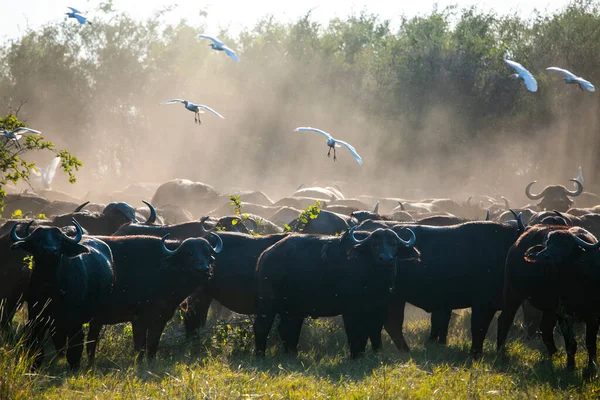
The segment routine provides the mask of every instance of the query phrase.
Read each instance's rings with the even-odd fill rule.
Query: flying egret
[[[10,140],[14,141],[15,145],[20,148],[20,146],[18,141],[22,138],[23,134],[28,134],[26,133],[35,134],[41,134],[41,132],[39,131],[24,127],[20,127],[11,131],[5,130],[0,130],[0,134],[6,138],[6,143]]]
[[[582,171],[582,167],[580,165],[578,168],[578,174],[576,178],[575,179],[583,185],[584,184],[584,180]]]
[[[184,104],[186,109],[195,113],[195,122],[201,124],[200,115],[202,113],[206,110],[214,114],[223,119],[225,118],[216,111],[209,107],[205,105],[197,104],[181,99],[172,99],[166,101],[160,104],[167,104],[180,103]]]
[[[329,148],[329,152],[327,153],[327,157],[330,157],[331,150],[333,149],[334,155],[333,159],[336,161],[336,147],[341,147],[340,144],[346,147],[352,154],[360,166],[363,164],[362,159],[356,151],[353,146],[343,141],[334,138],[328,133],[316,128],[308,127],[299,127],[294,130],[297,131],[313,131],[318,133],[326,137]]]
[[[546,70],[561,72],[565,77],[564,80],[565,84],[578,84],[581,91],[582,90],[586,89],[590,92],[594,92],[595,88],[593,84],[586,80],[582,78],[575,75],[569,71],[561,68],[555,67],[550,67]]]
[[[522,79],[524,82],[527,89],[532,92],[536,92],[538,88],[537,82],[531,73],[520,64],[516,62],[509,60],[505,59],[504,61],[518,73],[509,76],[509,78],[516,79]]]
[[[207,35],[201,34],[197,37],[212,40],[210,41],[214,42],[209,45],[213,50],[222,51],[224,51],[226,54],[236,62],[238,62],[239,58],[235,52],[221,41],[218,39],[214,37]]]
[[[52,161],[47,167],[43,168],[39,167],[35,167],[31,171],[32,175],[35,179],[31,180],[32,186],[46,190],[51,190],[51,184],[56,173],[56,171],[61,162],[61,157],[57,156]]]
[[[87,20],[87,18],[80,14],[82,13],[76,9],[72,7],[66,7],[72,10],[72,11],[65,14],[70,18],[74,18],[83,26],[86,22],[87,23],[91,25],[93,24]]]

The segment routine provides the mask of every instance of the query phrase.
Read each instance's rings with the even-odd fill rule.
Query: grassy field
[[[579,345],[576,372],[566,371],[564,350],[553,360],[548,358],[540,340],[526,342],[517,326],[512,330],[506,357],[497,357],[493,346],[496,326],[493,322],[482,360],[474,361],[468,356],[469,342],[468,326],[470,317],[467,312],[461,312],[454,319],[448,347],[435,345],[423,346],[429,327],[428,318],[416,317],[405,325],[406,338],[412,349],[410,354],[399,353],[386,335],[383,351],[377,354],[370,352],[361,360],[351,362],[340,322],[336,319],[308,320],[303,330],[298,358],[280,352],[277,335],[271,335],[269,351],[265,360],[254,360],[252,328],[248,320],[217,324],[202,331],[196,340],[186,342],[176,318],[164,334],[157,361],[150,365],[134,363],[130,325],[113,326],[103,332],[96,363],[92,368],[73,373],[67,372],[65,360],[49,355],[46,360],[53,358],[36,374],[27,373],[28,359],[20,359],[19,344],[5,335],[0,352],[0,399],[29,398],[71,399],[76,398],[92,399],[147,398],[190,399],[204,398],[217,399],[291,398],[296,399],[319,398],[364,399],[433,398],[467,399],[474,398],[598,398],[600,394],[600,380],[586,378],[581,371],[586,362],[585,348]],[[52,354],[53,348],[49,344],[47,351]]]

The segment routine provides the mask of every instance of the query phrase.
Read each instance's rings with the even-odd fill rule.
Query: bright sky
[[[408,1],[378,0],[364,1],[358,0],[207,0],[113,0],[114,7],[120,11],[125,11],[135,18],[149,17],[153,12],[168,5],[177,5],[176,9],[168,15],[167,21],[175,22],[185,17],[192,24],[205,22],[210,30],[215,30],[221,27],[227,27],[233,32],[238,32],[243,27],[253,25],[262,15],[271,14],[277,19],[284,21],[294,20],[311,9],[314,20],[324,23],[334,17],[344,17],[354,12],[359,12],[364,9],[396,22],[400,15],[412,16],[430,12],[436,2],[440,9],[448,5],[457,4],[461,7],[476,5],[481,9],[489,10],[493,9],[501,13],[518,13],[525,16],[529,15],[534,9],[552,11],[563,7],[570,1],[566,0],[467,0],[463,1],[437,0],[412,0]],[[0,41],[18,37],[29,27],[35,29],[47,22],[59,20],[65,17],[66,7],[71,6],[83,12],[94,9],[102,0],[0,0]],[[199,15],[200,8],[209,12],[206,20]],[[90,12],[87,16],[93,21],[94,13]]]

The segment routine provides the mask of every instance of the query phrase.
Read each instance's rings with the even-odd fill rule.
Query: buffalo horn
[[[528,198],[532,200],[537,200],[542,198],[545,194],[545,189],[542,193],[535,195],[537,194],[532,194],[530,191],[531,186],[538,182],[536,181],[532,181],[532,182],[528,184],[526,188],[525,193]]]
[[[148,202],[144,200],[141,201],[148,206],[150,212],[149,216],[145,222],[144,223],[144,224],[151,225],[155,223],[156,221],[157,214],[155,208]]]
[[[214,247],[213,248],[213,252],[216,254],[220,253],[223,247],[223,242],[219,235],[215,233],[211,232],[209,232],[210,235],[216,237],[218,241],[217,245]]]
[[[575,240],[582,248],[587,249],[598,249],[600,246],[600,241],[598,241],[595,243],[594,244],[586,242],[586,241],[581,238],[577,236],[573,236]]]
[[[583,185],[579,180],[575,179],[570,179],[570,181],[574,182],[579,187],[574,191],[570,191],[565,189],[568,195],[572,197],[575,197],[580,195],[583,191]]]
[[[392,230],[396,236],[399,242],[400,243],[404,245],[406,247],[414,247],[414,246],[416,242],[416,237],[415,232],[408,228],[403,229],[407,231],[411,234],[411,238],[407,241],[406,241],[399,237],[396,232]]]
[[[511,209],[509,211],[512,213],[515,218],[516,219],[519,231],[523,232],[525,230],[525,226],[523,222],[522,216],[522,212],[517,215],[515,211]]]
[[[165,243],[165,240],[171,235],[168,233],[161,238],[161,243],[166,254],[170,255],[174,255],[177,251],[168,249]]]
[[[80,242],[83,236],[83,230],[79,223],[77,222],[75,218],[72,218],[72,222],[76,229],[76,236],[73,238],[68,237],[67,235],[63,234],[66,240],[72,243],[76,244]]]
[[[86,202],[78,206],[74,211],[74,213],[76,213],[81,212],[84,207],[90,203],[90,201],[86,201]]]

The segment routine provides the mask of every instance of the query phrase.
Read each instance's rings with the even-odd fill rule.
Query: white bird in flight
[[[209,45],[213,50],[222,51],[224,51],[226,54],[236,62],[238,62],[239,58],[235,52],[221,41],[218,39],[214,37],[207,35],[201,34],[197,37],[212,40],[210,41],[214,42]]]
[[[195,122],[201,124],[200,115],[202,113],[206,110],[214,114],[223,119],[225,118],[216,111],[209,107],[205,105],[197,104],[181,99],[172,99],[166,101],[160,104],[167,104],[180,103],[184,104],[186,109],[195,113]]]
[[[87,20],[87,18],[80,14],[82,13],[76,9],[72,7],[66,7],[72,10],[71,11],[65,14],[70,18],[74,18],[83,26],[86,22],[87,23],[91,25],[93,24]]]
[[[362,159],[356,151],[353,146],[343,141],[334,138],[326,132],[316,128],[308,127],[299,127],[294,130],[297,131],[313,131],[318,133],[324,136],[327,140],[327,144],[329,147],[329,152],[327,153],[327,157],[330,157],[331,150],[333,149],[334,155],[333,159],[336,161],[336,147],[342,147],[338,145],[344,145],[352,154],[360,166],[363,164]]]
[[[56,173],[56,171],[61,162],[61,157],[57,156],[52,161],[46,168],[36,167],[30,171],[35,179],[31,181],[32,186],[36,186],[36,188],[41,188],[47,190],[51,189],[51,184]]]
[[[520,64],[516,62],[509,60],[505,59],[504,61],[518,73],[509,76],[509,78],[516,79],[522,79],[524,82],[527,89],[532,92],[536,92],[538,88],[537,82],[531,73]]]
[[[0,134],[4,136],[7,142],[10,140],[14,141],[14,142],[17,147],[20,147],[18,141],[22,138],[23,134],[41,134],[41,132],[39,131],[24,127],[20,127],[11,131],[5,130],[0,130]]]
[[[574,178],[582,184],[582,185],[584,184],[584,180],[583,175],[582,168],[580,165],[578,168],[578,174],[576,178]]]
[[[569,71],[561,68],[555,67],[548,67],[547,70],[560,72],[565,76],[564,81],[567,84],[578,84],[581,91],[585,90],[584,88],[590,92],[594,92],[595,88],[593,84],[586,80],[582,78],[575,75]]]

